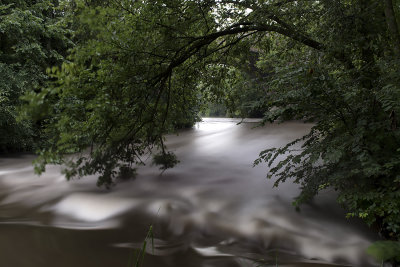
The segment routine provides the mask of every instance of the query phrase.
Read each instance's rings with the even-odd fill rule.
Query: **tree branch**
[[[394,44],[393,50],[397,56],[400,56],[400,35],[397,21],[396,20],[393,4],[392,0],[384,0],[385,6],[384,10],[386,19],[388,26],[389,31],[391,32],[391,36],[393,40]]]

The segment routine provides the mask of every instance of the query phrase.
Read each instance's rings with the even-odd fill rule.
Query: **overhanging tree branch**
[[[385,6],[384,10],[386,19],[390,33],[394,43],[393,49],[397,56],[400,56],[400,35],[397,21],[396,20],[393,4],[392,0],[384,0]]]

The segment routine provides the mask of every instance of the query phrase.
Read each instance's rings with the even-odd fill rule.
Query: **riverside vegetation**
[[[67,178],[98,174],[98,186],[111,186],[117,178],[134,173],[134,165],[142,163],[141,156],[153,149],[160,151],[154,159],[164,169],[172,167],[179,161],[164,145],[164,135],[196,122],[200,111],[211,103],[223,104],[234,116],[263,116],[263,123],[296,119],[313,122],[314,126],[306,136],[283,147],[262,151],[255,164],[267,163],[271,168],[268,177],[277,177],[276,185],[289,179],[300,184],[302,191],[293,204],[300,205],[328,187],[338,191],[337,200],[348,212],[348,216],[358,217],[377,229],[385,240],[399,241],[400,235],[400,133],[398,122],[400,111],[400,66],[399,0],[250,0],[162,0],[158,1],[136,0],[5,0],[0,3],[0,149],[4,152],[30,150],[38,151],[37,171],[42,172],[49,163],[65,164]],[[301,150],[292,149],[298,142],[302,143]],[[275,162],[281,154],[287,155],[283,161]]]

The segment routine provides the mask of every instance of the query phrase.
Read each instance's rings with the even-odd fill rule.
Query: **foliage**
[[[38,125],[33,124],[26,118],[18,120],[17,109],[22,104],[20,97],[26,93],[37,91],[49,80],[44,70],[49,66],[59,64],[63,59],[62,53],[66,50],[68,43],[65,30],[60,23],[57,7],[57,1],[42,0],[38,1],[24,1],[2,1],[0,5],[0,126],[0,151],[8,151],[32,149],[33,141],[38,141]]]
[[[380,261],[382,261],[395,260],[400,261],[400,244],[399,242],[391,241],[378,241],[374,243],[369,247],[368,246],[367,252],[375,258]]]
[[[194,59],[178,67],[182,71],[177,71],[168,65],[177,63],[167,61],[168,57],[173,54],[176,46],[170,32],[165,30],[165,26],[153,27],[155,23],[165,24],[178,23],[184,32],[185,21],[171,13],[165,15],[160,7],[138,2],[134,9],[128,9],[128,2],[120,2],[114,5],[87,6],[82,2],[77,2],[75,22],[77,29],[75,36],[89,36],[87,40],[80,43],[73,49],[69,58],[71,62],[63,64],[61,68],[51,68],[51,75],[57,80],[53,85],[32,98],[31,105],[36,105],[36,109],[40,110],[47,105],[52,116],[46,132],[50,137],[50,146],[41,152],[41,156],[38,160],[37,171],[43,171],[45,163],[66,163],[70,168],[66,170],[67,178],[97,173],[101,173],[98,184],[110,186],[118,175],[118,170],[121,166],[128,168],[134,163],[143,164],[141,156],[153,149],[159,148],[164,149],[164,145],[162,135],[195,122],[197,118],[199,100],[196,91],[196,85],[191,78],[196,74],[196,68],[192,66],[197,63]],[[42,103],[35,100],[42,95],[45,100],[55,96],[59,100],[53,103],[46,101]],[[63,155],[77,152],[76,159],[65,159]]]
[[[273,148],[261,152],[260,157],[255,163],[266,161],[272,168],[268,177],[276,177],[276,185],[290,178],[301,185],[302,192],[294,204],[300,204],[308,200],[325,188],[331,187],[338,191],[338,201],[349,211],[348,216],[356,216],[364,219],[367,223],[376,225],[384,237],[398,239],[400,235],[400,187],[398,174],[400,169],[399,130],[397,126],[397,106],[399,102],[398,57],[393,60],[393,52],[381,43],[390,43],[386,28],[385,18],[379,14],[379,4],[375,2],[361,2],[353,1],[352,4],[331,6],[320,19],[330,27],[334,26],[332,31],[324,31],[324,37],[334,49],[341,45],[345,50],[339,54],[352,56],[348,59],[338,57],[343,62],[335,62],[329,54],[319,54],[299,46],[296,54],[297,60],[288,65],[278,66],[277,75],[269,83],[269,106],[271,111],[265,119],[272,121],[279,118],[289,118],[307,120],[316,123],[310,133],[282,148]],[[277,160],[279,155],[287,155],[284,160]],[[269,54],[264,55],[270,60]],[[334,29],[340,29],[340,34]],[[340,17],[341,12],[346,16]]]
[[[153,158],[153,163],[157,165],[160,165],[160,168],[161,170],[165,170],[169,168],[173,168],[179,162],[177,159],[176,155],[170,152],[162,152],[162,153],[154,155]]]
[[[224,59],[224,64],[218,64],[208,65],[205,71],[206,75],[199,84],[202,94],[202,98],[205,103],[205,108],[203,112],[206,116],[226,117],[259,118],[263,118],[266,107],[264,100],[266,92],[265,81],[268,77],[270,70],[262,70],[256,65],[260,55],[261,54],[242,41],[243,42],[237,45],[241,53],[236,53],[234,57],[229,57]]]
[[[255,65],[258,57],[259,53],[249,50],[246,53],[243,48],[243,55],[228,60],[222,68],[226,69],[217,85],[212,83],[216,81],[207,81],[208,79],[201,83],[201,87],[203,94],[203,99],[208,100],[203,114],[207,116],[226,117],[257,118],[262,118],[266,110],[266,106],[264,102],[266,91],[264,80],[268,78],[268,73],[262,71]],[[211,75],[216,70],[210,71],[211,67],[210,65],[207,71],[207,75]],[[216,95],[215,91],[220,91],[222,95]],[[221,68],[221,66],[212,66],[215,69]]]

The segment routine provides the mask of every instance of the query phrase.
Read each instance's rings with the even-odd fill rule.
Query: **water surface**
[[[378,237],[359,221],[345,219],[344,211],[335,204],[334,192],[326,191],[309,204],[303,206],[299,213],[290,204],[299,191],[298,185],[288,182],[277,188],[273,188],[274,181],[265,178],[268,169],[266,165],[251,167],[261,150],[282,145],[308,132],[311,125],[298,122],[268,125],[256,128],[257,122],[248,121],[238,125],[239,120],[225,119],[206,119],[194,128],[168,137],[167,146],[178,155],[180,163],[176,168],[161,173],[155,166],[139,167],[137,179],[119,184],[111,190],[100,189],[95,186],[96,176],[67,182],[61,173],[59,166],[49,166],[44,176],[35,176],[31,164],[34,156],[28,155],[0,158],[0,266],[27,267],[80,266],[84,267],[127,266],[133,250],[140,247],[150,225],[154,227],[154,248],[148,248],[143,266],[208,267],[263,266],[255,261],[263,260],[266,266],[333,266],[379,266],[365,253],[365,249]]]

